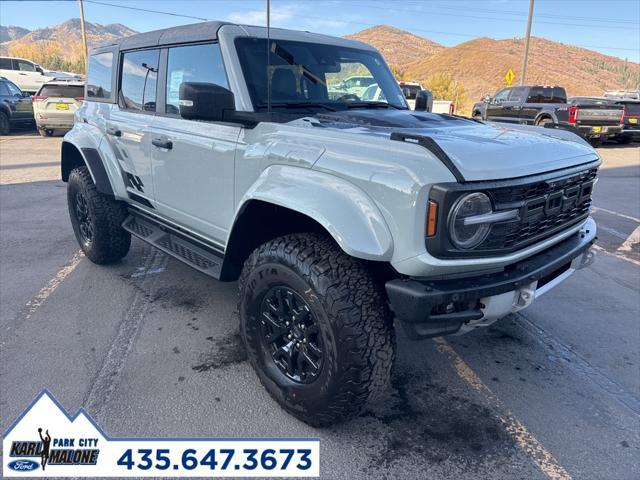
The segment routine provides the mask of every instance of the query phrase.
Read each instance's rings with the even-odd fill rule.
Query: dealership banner
[[[47,390],[43,390],[3,435],[3,477],[246,477],[319,477],[319,439],[315,438],[109,438],[83,408],[71,417],[67,412]]]

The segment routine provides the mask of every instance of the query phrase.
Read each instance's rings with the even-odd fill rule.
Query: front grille
[[[519,208],[519,219],[494,225],[487,239],[476,250],[514,250],[540,240],[568,227],[580,220],[588,216],[594,182],[597,174],[597,167],[579,173],[563,177],[553,178],[528,184],[490,189],[487,193],[491,195],[497,210]]]

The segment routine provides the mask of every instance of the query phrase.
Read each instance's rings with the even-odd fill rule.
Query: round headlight
[[[482,193],[472,193],[463,196],[455,203],[453,208],[449,217],[449,230],[452,243],[458,248],[467,250],[475,247],[484,241],[488,234],[490,229],[490,224],[485,223],[465,222],[466,218],[491,213],[492,211],[492,205],[488,196]]]

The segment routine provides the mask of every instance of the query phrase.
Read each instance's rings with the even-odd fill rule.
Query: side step
[[[132,213],[122,224],[123,228],[133,235],[205,274],[219,279],[223,260],[223,254],[216,251],[178,231],[169,226],[149,217]]]

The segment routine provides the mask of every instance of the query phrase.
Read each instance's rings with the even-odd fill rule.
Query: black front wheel
[[[367,404],[386,389],[395,355],[395,335],[390,311],[382,291],[362,262],[345,254],[330,238],[314,234],[297,234],[278,238],[259,247],[245,263],[239,282],[239,306],[241,330],[251,364],[268,391],[284,409],[303,421],[315,426],[323,426],[342,421],[358,414]]]
[[[125,256],[129,251],[131,239],[130,234],[121,227],[122,222],[127,218],[126,206],[113,198],[98,192],[87,168],[80,167],[73,169],[69,176],[67,196],[69,213],[75,235],[82,250],[91,261],[98,264],[107,264],[115,262]]]

